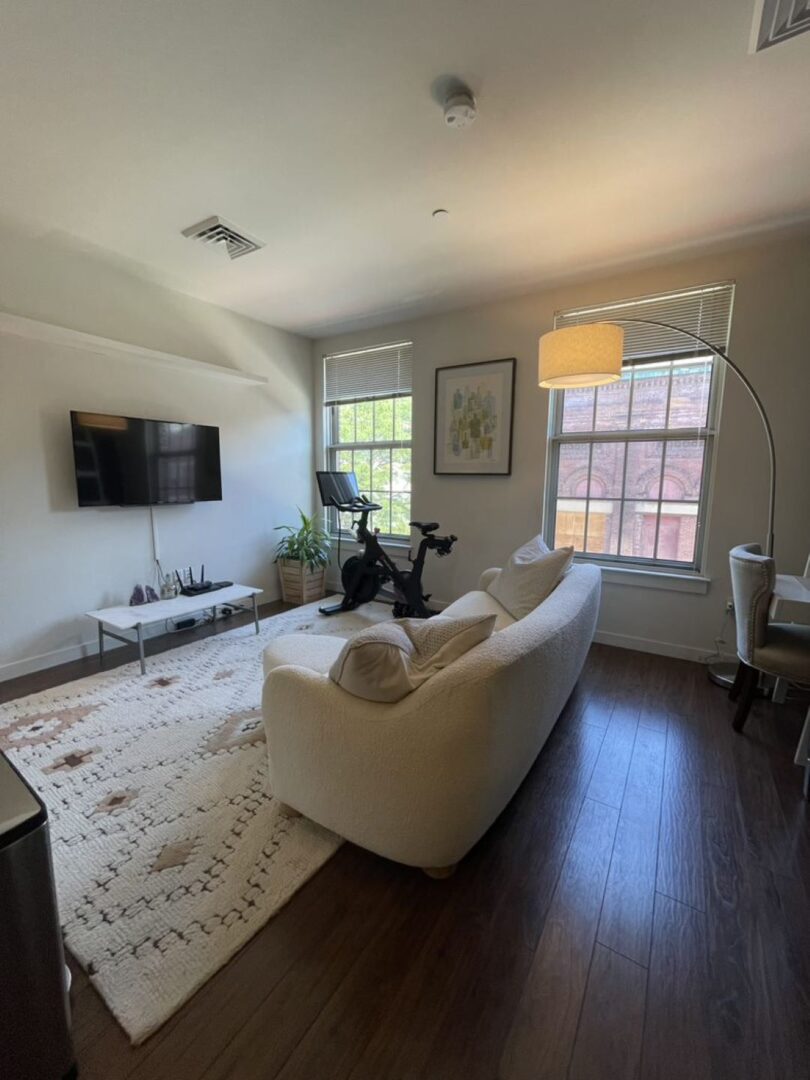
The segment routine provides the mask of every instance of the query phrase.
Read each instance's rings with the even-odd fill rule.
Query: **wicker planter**
[[[316,601],[325,596],[325,588],[326,572],[325,568],[320,568],[313,571],[306,564],[297,560],[279,559],[278,563],[283,602],[301,605]]]

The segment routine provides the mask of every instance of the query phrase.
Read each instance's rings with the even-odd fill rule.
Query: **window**
[[[372,515],[372,523],[385,537],[410,537],[411,499],[412,394],[412,342],[401,342],[352,352],[331,355],[324,358],[324,422],[326,467],[331,470],[356,472],[360,492],[383,508]],[[337,511],[332,511],[331,528],[335,534],[339,527]]]
[[[716,424],[719,373],[723,366],[708,349],[667,328],[626,325],[625,330],[625,361],[621,380],[608,385],[551,391],[546,520],[546,539],[555,546],[572,545],[579,557],[603,562],[692,570],[700,570]],[[624,318],[650,319],[684,327],[725,351],[734,286],[723,284],[660,297],[654,297],[557,315],[555,327]]]

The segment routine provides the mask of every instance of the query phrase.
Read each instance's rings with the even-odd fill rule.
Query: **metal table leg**
[[[138,623],[136,627],[140,664],[141,674],[145,676],[146,670],[144,652],[143,631],[142,624]]]
[[[99,656],[99,661],[100,667],[103,667],[104,651],[104,635],[103,624],[100,620],[98,624]]]
[[[257,599],[257,594],[254,593],[252,596],[253,610],[255,627],[255,631],[258,636],[260,631],[259,624],[258,608]]]

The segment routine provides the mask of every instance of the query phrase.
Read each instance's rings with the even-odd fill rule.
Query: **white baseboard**
[[[0,665],[0,682],[5,681],[51,667],[98,654],[98,645],[97,636],[93,639],[53,650]],[[159,626],[147,627],[144,634],[145,640],[165,636],[167,632]],[[105,654],[125,646],[108,636],[105,640]],[[269,599],[266,603],[274,603],[279,597]],[[264,604],[259,604],[260,617]]]
[[[599,643],[611,646],[675,658],[689,660],[704,664],[712,650],[674,643],[597,630],[593,640]],[[730,653],[720,655],[719,660],[735,660],[734,654]],[[712,660],[719,659],[713,655]]]
[[[68,646],[0,665],[0,682],[96,654],[98,651],[97,640],[79,643],[78,645]],[[111,643],[105,647],[105,651],[120,647],[117,643]]]

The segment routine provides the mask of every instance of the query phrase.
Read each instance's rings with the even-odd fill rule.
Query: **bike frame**
[[[364,545],[360,563],[356,573],[356,581],[360,579],[364,573],[374,572],[374,568],[380,567],[379,580],[381,585],[392,582],[398,595],[396,599],[397,603],[403,603],[426,616],[430,613],[425,604],[421,589],[421,575],[427,550],[436,545],[433,537],[425,535],[420,542],[415,559],[410,556],[410,549],[408,556],[412,569],[404,572],[396,565],[380,543],[376,532],[368,529],[368,518],[371,511],[363,509],[360,514],[360,518],[352,521],[352,526],[356,531],[356,539]]]

